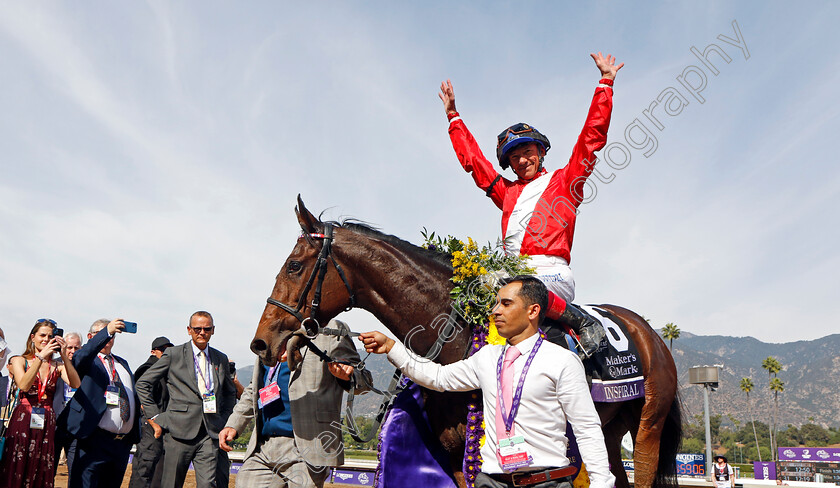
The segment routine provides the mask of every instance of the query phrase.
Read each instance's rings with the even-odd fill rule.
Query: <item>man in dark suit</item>
[[[123,332],[125,325],[121,319],[110,321],[101,318],[92,325],[88,334],[88,342],[74,354],[73,363],[81,379],[81,384],[66,407],[64,419],[68,433],[77,440],[77,449],[70,476],[69,488],[94,487],[119,487],[122,483],[132,445],[140,440],[140,428],[139,401],[134,389],[134,379],[128,363],[123,359],[111,354],[115,334]]]
[[[129,488],[148,488],[152,486],[160,486],[162,474],[163,439],[155,437],[154,430],[150,424],[142,422],[142,438],[138,444],[132,462],[132,470]],[[152,342],[150,358],[135,371],[135,379],[139,380],[149,368],[155,364],[167,349],[174,345],[165,337],[158,337]],[[153,393],[154,400],[160,411],[165,411],[169,398],[165,380],[163,378],[154,384]]]
[[[138,382],[137,389],[148,423],[154,428],[156,437],[164,436],[164,448],[163,487],[182,487],[191,461],[195,469],[197,487],[217,487],[216,470],[219,450],[218,435],[231,413],[235,403],[235,388],[229,373],[229,362],[226,355],[208,345],[210,339],[214,332],[213,318],[208,312],[198,311],[191,316],[187,330],[192,340],[184,344],[169,348]],[[162,378],[166,380],[170,398],[167,408],[161,411],[155,403],[153,395],[154,384]]]

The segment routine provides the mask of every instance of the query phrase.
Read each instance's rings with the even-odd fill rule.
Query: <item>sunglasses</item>
[[[207,333],[211,332],[214,328],[214,326],[209,326],[211,327],[190,327],[191,329],[197,333],[203,332]]]
[[[57,324],[55,320],[43,318],[42,319],[38,319],[36,322],[36,324],[44,323],[48,323],[54,326],[58,325]]]
[[[506,130],[498,136],[498,142],[500,145],[507,141],[511,135],[515,135],[532,132],[534,131],[534,128],[527,124],[516,124],[516,125]]]

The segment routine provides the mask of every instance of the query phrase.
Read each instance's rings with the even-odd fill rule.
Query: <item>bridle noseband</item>
[[[329,261],[333,263],[348,292],[350,304],[344,311],[349,311],[356,305],[354,293],[341,267],[336,261],[331,252],[333,237],[334,225],[326,223],[324,233],[309,233],[308,237],[312,238],[323,239],[323,245],[318,255],[317,261],[298,299],[295,307],[291,306],[269,297],[267,303],[282,309],[295,317],[306,331],[307,338],[312,339],[317,336],[321,329],[319,322],[315,317],[320,306],[322,288]],[[306,297],[314,284],[316,286],[311,304],[310,317],[304,317],[301,311],[305,305]],[[299,238],[307,238],[306,233]]]

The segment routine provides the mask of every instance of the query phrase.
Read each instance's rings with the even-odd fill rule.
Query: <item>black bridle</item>
[[[340,341],[342,336],[355,337],[360,334],[339,328],[338,330],[321,327],[316,317],[320,304],[322,287],[329,261],[333,263],[348,292],[350,304],[344,311],[350,311],[356,304],[355,295],[341,267],[332,255],[331,248],[333,238],[334,224],[325,224],[324,234],[304,232],[299,238],[310,238],[323,239],[323,245],[318,255],[317,261],[294,307],[281,302],[271,297],[267,298],[267,303],[286,311],[297,319],[306,332],[305,346],[315,353],[322,361],[349,364],[355,368],[364,369],[366,358],[358,361],[333,360],[322,350],[313,344],[312,340],[320,333],[337,336]],[[354,391],[352,386],[348,392],[347,405],[345,418],[351,435],[357,442],[367,442],[377,434],[379,426],[396,398],[407,386],[399,369],[396,368],[387,391],[382,391],[370,385],[369,390],[384,397],[374,421],[373,427],[367,436],[362,437],[353,413]],[[425,358],[433,361],[439,354],[456,327],[456,313],[453,307],[444,328]],[[315,288],[309,317],[304,317],[301,312],[306,301],[306,297],[314,284]]]
[[[326,224],[324,234],[314,233],[304,234],[299,238],[314,238],[323,239],[323,244],[314,267],[298,299],[295,308],[271,297],[267,298],[267,303],[282,309],[295,317],[306,331],[307,338],[311,339],[317,336],[322,329],[316,317],[318,311],[320,307],[322,288],[329,261],[333,263],[348,292],[350,304],[344,311],[348,311],[355,307],[356,303],[353,291],[341,267],[332,254],[331,249],[334,228],[333,224]],[[310,306],[310,316],[305,318],[301,312],[305,304],[307,297],[314,283],[315,291]]]

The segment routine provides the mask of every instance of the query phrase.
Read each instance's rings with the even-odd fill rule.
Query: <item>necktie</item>
[[[107,357],[111,366],[112,376],[115,386],[117,386],[119,390],[119,401],[120,417],[123,422],[128,422],[130,415],[130,407],[128,399],[128,395],[122,383],[115,367],[115,362],[112,356],[108,355]]]
[[[206,355],[204,351],[200,351],[198,356],[199,358],[199,366],[201,374],[200,379],[202,383],[200,386],[204,394],[209,392],[208,382],[209,384],[209,374],[207,366],[207,360]]]
[[[521,354],[519,350],[513,346],[508,346],[506,350],[501,372],[501,387],[502,391],[500,393],[507,411],[502,413],[501,405],[497,397],[496,420],[496,433],[497,441],[507,436],[504,418],[512,407],[514,362]],[[514,431],[512,426],[510,435],[513,435]]]

